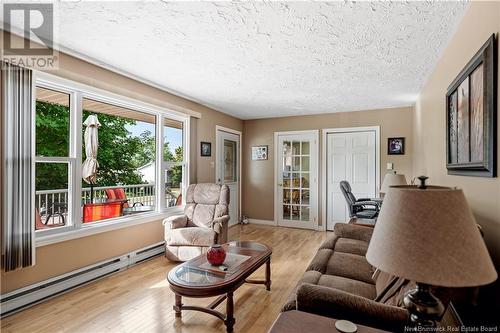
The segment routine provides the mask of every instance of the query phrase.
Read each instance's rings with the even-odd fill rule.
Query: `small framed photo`
[[[396,137],[394,138],[388,138],[388,155],[404,155],[405,153],[404,147],[405,143],[405,138],[403,137]]]
[[[262,145],[260,146],[252,146],[252,160],[267,160],[268,158],[268,146],[266,145]]]
[[[201,156],[208,157],[212,156],[211,155],[211,142],[201,142],[200,148],[200,152]]]

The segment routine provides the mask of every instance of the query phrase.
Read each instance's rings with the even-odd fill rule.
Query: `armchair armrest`
[[[409,325],[409,316],[407,310],[399,307],[382,304],[366,298],[336,289],[304,283],[297,289],[297,310],[308,312],[338,319],[346,319],[361,324],[395,332],[403,332],[405,325]]]
[[[228,223],[230,218],[228,214],[223,216],[219,217],[213,219],[211,226],[213,230],[217,233],[217,242],[220,244],[225,243],[227,240],[227,235]]]
[[[374,228],[370,227],[352,224],[338,223],[334,227],[334,232],[338,237],[354,239],[362,241],[369,242],[372,236]]]
[[[173,215],[175,216],[170,216],[164,219],[162,223],[165,227],[165,229],[173,229],[182,228],[186,227],[187,223],[187,216],[185,215]]]

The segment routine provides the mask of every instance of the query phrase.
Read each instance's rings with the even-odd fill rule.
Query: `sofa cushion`
[[[367,243],[369,242],[373,233],[374,227],[369,227],[352,224],[338,223],[334,225],[334,232],[338,237],[345,238],[354,239],[366,242]]]
[[[373,272],[373,268],[367,261],[365,257],[360,255],[348,253],[338,252],[335,251],[331,256],[328,261],[326,269],[325,274],[331,275],[335,275],[353,279],[361,281],[368,283],[373,284],[372,276]]]
[[[303,275],[300,281],[300,283],[307,283],[314,284],[318,284],[318,283],[322,276],[322,274],[316,271],[312,270],[310,271],[306,271]]]
[[[334,234],[333,236],[328,238],[321,244],[319,249],[306,270],[315,270],[322,273],[326,273],[327,269],[328,262],[333,254],[334,252],[349,253],[358,255],[363,256],[366,254],[368,243],[357,239],[341,238]]]
[[[375,299],[376,295],[375,289],[373,284],[368,283],[360,281],[339,276],[330,275],[324,274],[319,279],[317,285],[332,288],[338,289],[343,291],[361,296],[370,299]]]
[[[333,254],[335,252],[331,249],[327,249],[323,248],[325,249],[319,249],[307,268],[307,271],[313,270],[321,273],[325,273],[326,271],[327,265],[330,258]]]
[[[209,246],[213,245],[216,235],[215,231],[208,228],[188,227],[186,228],[174,229],[170,231],[169,236],[167,243],[170,246]]]
[[[335,251],[337,252],[341,252],[355,254],[362,256],[365,256],[367,251],[368,245],[368,243],[359,240],[346,238],[339,238],[336,243],[335,247]]]

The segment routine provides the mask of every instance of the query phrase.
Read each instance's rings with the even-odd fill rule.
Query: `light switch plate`
[[[387,162],[387,170],[393,170],[394,166],[393,167],[393,163],[389,162],[388,164]]]

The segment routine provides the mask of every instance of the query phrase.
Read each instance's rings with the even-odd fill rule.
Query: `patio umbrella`
[[[84,124],[86,127],[84,135],[84,139],[85,149],[86,158],[82,166],[82,177],[85,182],[91,184],[91,198],[90,196],[91,204],[93,201],[93,186],[96,182],[97,174],[97,170],[99,165],[97,160],[98,140],[98,128],[101,126],[96,115],[89,115],[85,121]]]

